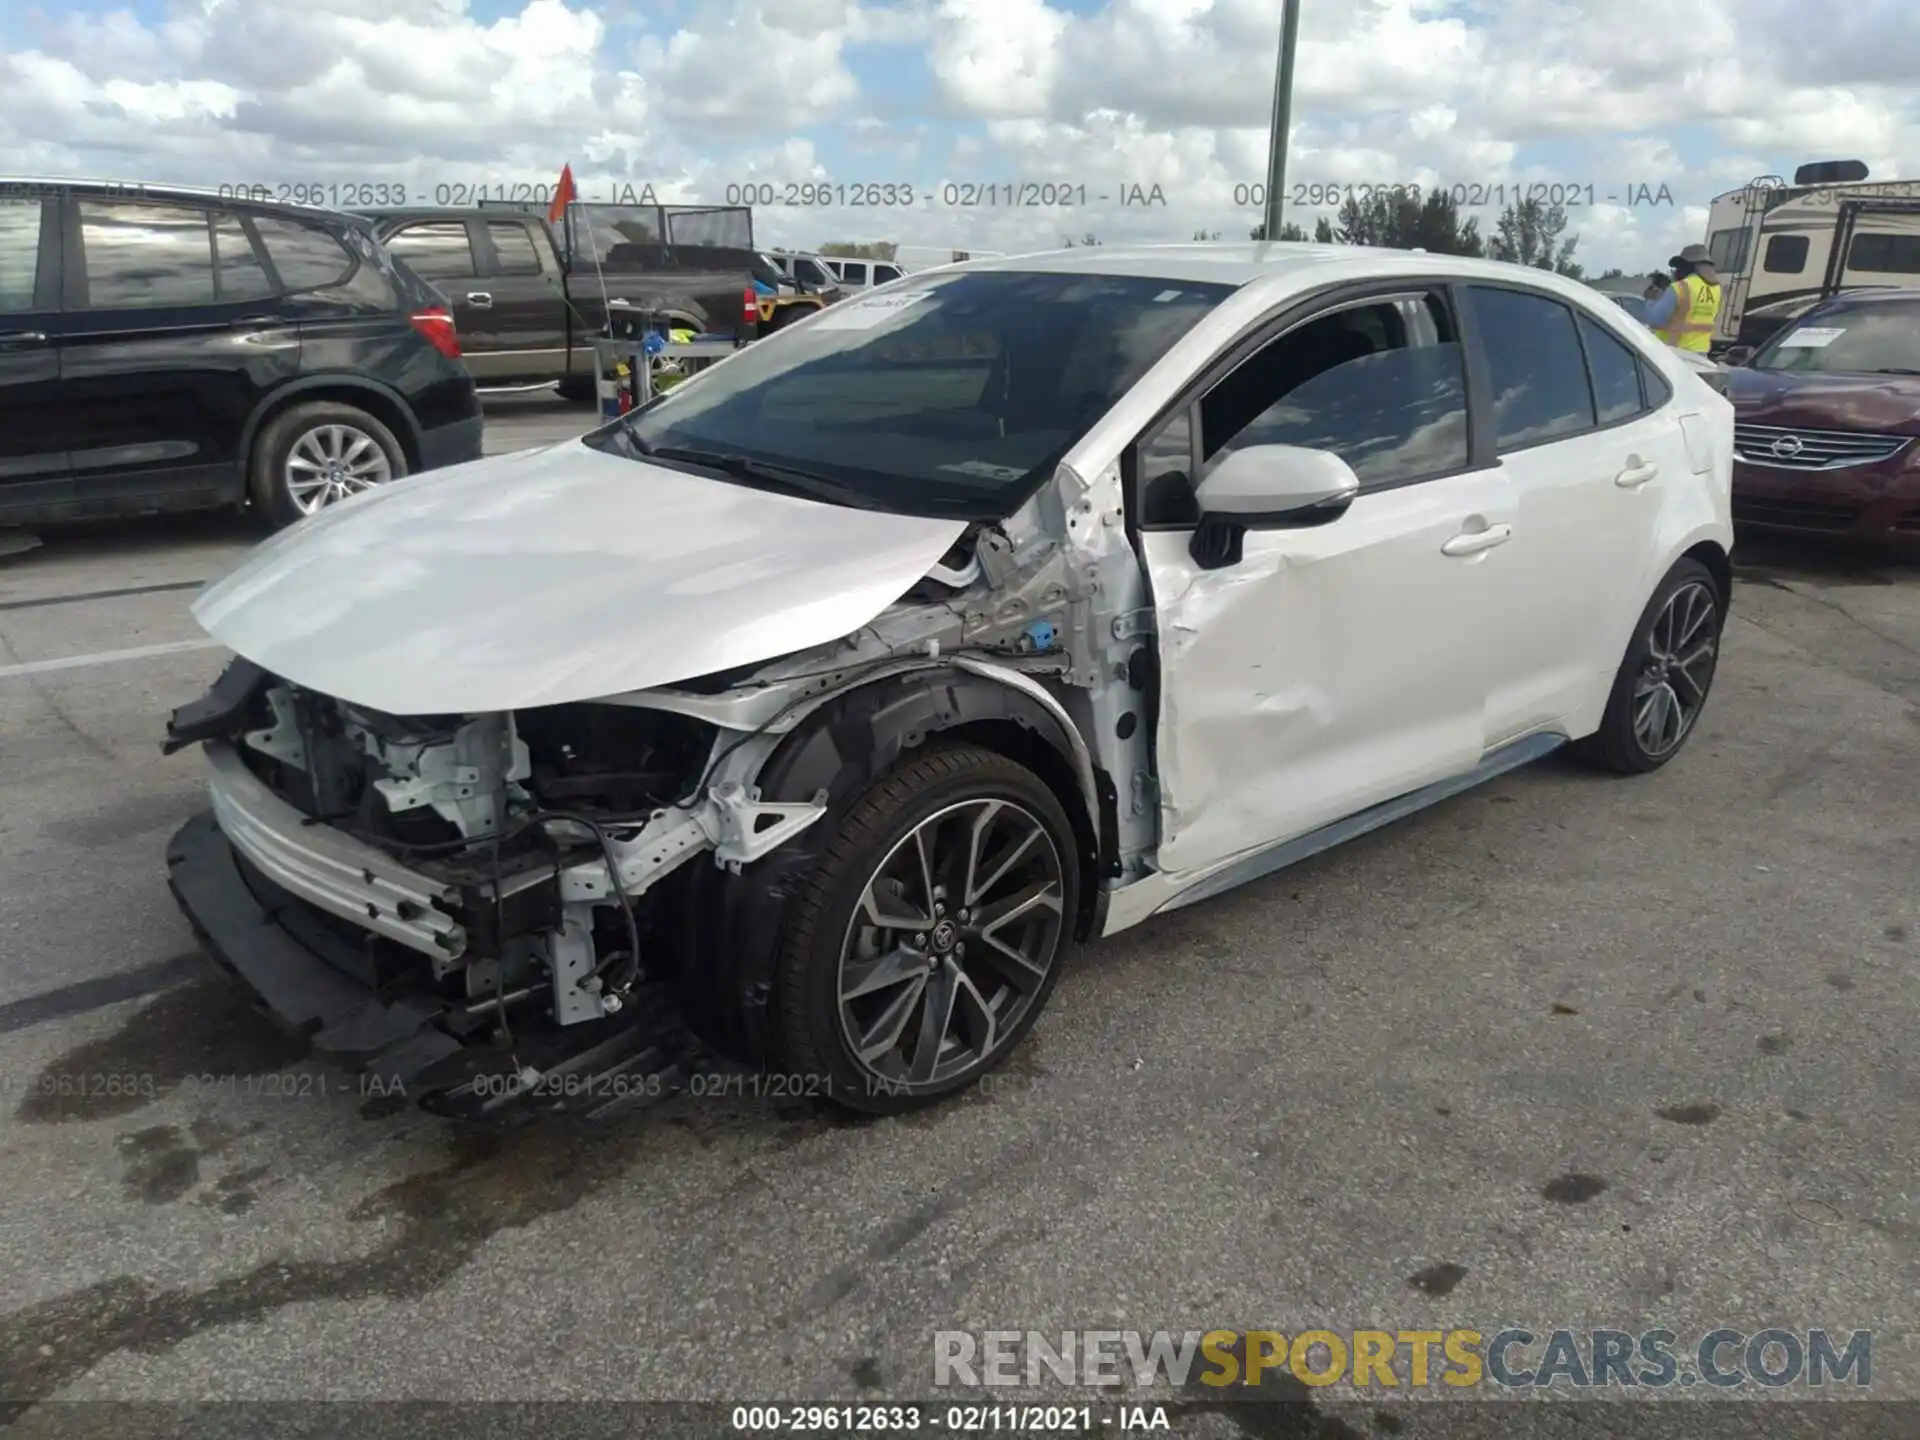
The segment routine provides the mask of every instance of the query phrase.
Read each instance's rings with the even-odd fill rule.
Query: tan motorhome
[[[1779,176],[1763,176],[1712,200],[1705,242],[1726,288],[1714,339],[1715,350],[1761,343],[1803,308],[1841,290],[1873,287],[1920,288],[1920,181],[1866,182],[1866,167],[1857,161],[1801,165],[1790,184]]]

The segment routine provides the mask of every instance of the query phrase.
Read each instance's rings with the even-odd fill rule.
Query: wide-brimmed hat
[[[1704,245],[1694,244],[1686,247],[1677,255],[1669,259],[1668,266],[1676,266],[1682,263],[1694,265],[1709,265],[1713,263],[1710,253]]]

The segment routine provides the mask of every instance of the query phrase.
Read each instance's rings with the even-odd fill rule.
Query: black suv
[[[0,179],[0,526],[249,503],[279,527],[387,479],[480,456],[482,422],[479,400],[445,299],[388,254],[365,220],[327,211],[147,185]]]

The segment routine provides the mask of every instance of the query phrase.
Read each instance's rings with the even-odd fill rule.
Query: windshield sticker
[[[1001,481],[1015,481],[1023,477],[1028,471],[1015,467],[1009,467],[978,460],[968,461],[938,466],[941,470]]]
[[[1154,297],[1154,303],[1165,303],[1180,297],[1183,292],[1178,289],[1169,289],[1161,292]]]
[[[910,305],[928,297],[932,292],[922,291],[901,295],[879,296],[838,303],[828,307],[814,322],[814,329],[844,329],[853,330],[874,328],[899,315]]]
[[[1781,341],[1781,348],[1824,348],[1845,334],[1845,329],[1838,327],[1806,327],[1794,331]]]

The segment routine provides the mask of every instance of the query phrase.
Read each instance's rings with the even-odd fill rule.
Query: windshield
[[[1894,304],[1845,306],[1808,316],[1789,327],[1751,360],[1751,368],[1775,371],[1826,373],[1920,373],[1920,304]]]
[[[1065,452],[1186,332],[1235,288],[1128,276],[989,271],[924,276],[889,294],[846,299],[792,329],[754,344],[713,370],[587,438],[609,452],[702,451],[821,477],[867,505],[903,513],[984,519],[1004,519],[1051,473]],[[735,483],[774,483],[734,465],[727,477]]]

